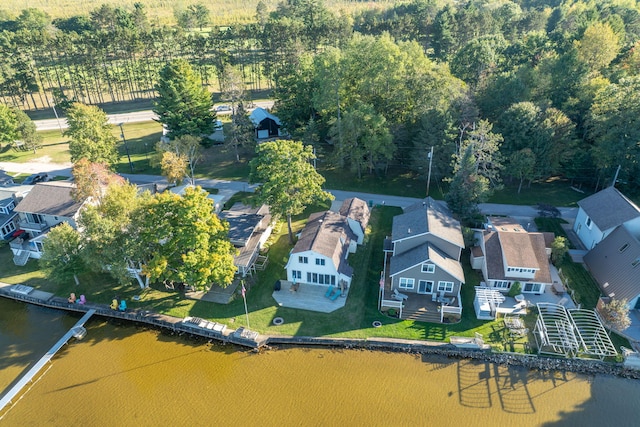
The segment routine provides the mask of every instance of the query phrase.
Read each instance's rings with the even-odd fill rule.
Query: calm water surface
[[[558,373],[542,373],[475,362],[428,359],[413,355],[346,350],[308,349],[289,349],[256,354],[224,346],[215,347],[128,326],[115,326],[97,319],[89,323],[87,337],[82,341],[72,341],[53,362],[50,368],[10,410],[4,412],[0,426],[167,426],[180,425],[253,426],[257,425],[304,426],[409,426],[635,426],[640,425],[640,382],[602,376],[591,377]],[[0,343],[2,347],[0,386],[10,383],[27,364],[49,348],[77,319],[0,299]]]

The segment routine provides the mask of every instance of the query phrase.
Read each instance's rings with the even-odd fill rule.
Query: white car
[[[231,106],[227,105],[220,105],[216,107],[216,111],[230,111],[232,110]]]

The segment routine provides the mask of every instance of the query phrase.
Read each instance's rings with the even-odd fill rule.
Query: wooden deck
[[[274,291],[272,295],[279,306],[318,312],[330,313],[344,307],[348,296],[348,289],[344,294],[333,301],[325,297],[328,287],[320,285],[315,285],[300,283],[297,291],[291,291],[292,282],[281,280],[281,289],[278,291]]]

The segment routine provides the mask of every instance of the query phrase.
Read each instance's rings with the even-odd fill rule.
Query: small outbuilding
[[[258,107],[252,111],[249,117],[253,124],[256,132],[256,139],[264,139],[281,136],[281,122],[279,118],[262,108]]]

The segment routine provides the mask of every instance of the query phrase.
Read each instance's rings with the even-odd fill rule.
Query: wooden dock
[[[84,314],[84,315],[46,354],[27,372],[20,378],[17,382],[0,400],[0,412],[8,405],[13,402],[16,397],[27,384],[31,383],[33,379],[53,357],[69,340],[73,336],[77,333],[77,328],[81,328],[96,311],[92,308]]]

